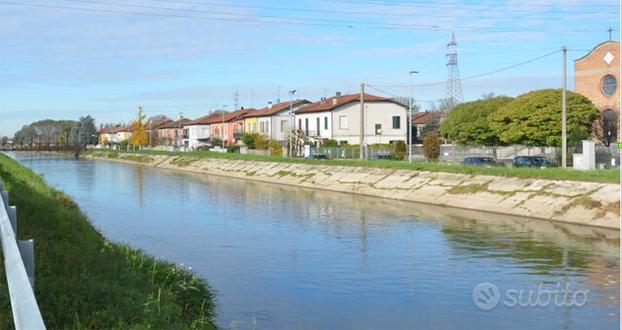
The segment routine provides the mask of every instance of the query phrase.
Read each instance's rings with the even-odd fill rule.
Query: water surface
[[[218,323],[224,328],[249,329],[619,329],[619,241],[616,232],[544,222],[502,218],[407,203],[182,173],[112,162],[46,157],[38,155],[16,154],[22,163],[43,174],[50,184],[70,194],[104,235],[115,241],[126,242],[156,256],[191,267],[217,291]],[[536,290],[541,282],[552,290],[556,283],[590,291],[587,305],[580,307],[508,307],[501,305],[490,311],[482,311],[473,304],[472,290],[481,282],[491,282],[503,293],[513,289]]]

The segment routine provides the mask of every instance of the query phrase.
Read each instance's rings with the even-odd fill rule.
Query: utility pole
[[[290,97],[289,110],[290,120],[289,135],[289,156],[293,158],[293,152],[294,148],[293,144],[294,140],[294,132],[295,120],[293,110],[293,97],[296,92],[296,90],[292,90],[288,92]]]
[[[567,79],[567,47],[562,45],[563,61],[563,71],[562,94],[562,168],[565,169],[567,168],[567,126],[566,128],[567,120],[567,106],[566,101]]]
[[[412,114],[413,102],[412,81],[412,77],[413,75],[418,73],[418,71],[410,71],[409,74],[409,102],[408,121],[407,125],[408,139],[408,146],[409,150],[408,155],[408,161],[412,163]]]
[[[178,133],[177,132],[178,138],[177,144],[178,148],[181,148],[182,143],[183,139],[183,128],[182,126],[183,112],[179,112]]]
[[[365,120],[364,115],[364,106],[365,106],[364,102],[365,87],[365,83],[361,83],[360,88],[361,86],[360,95],[360,151],[359,149],[360,155],[360,159],[363,160],[365,155],[364,154],[364,124]]]
[[[225,110],[227,106],[225,105],[223,105],[222,117],[221,132],[221,137],[222,135],[221,142],[221,146],[224,150],[225,146],[225,137],[224,133],[225,125]]]

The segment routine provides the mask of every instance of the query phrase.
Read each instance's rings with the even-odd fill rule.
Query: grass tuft
[[[95,230],[73,200],[63,193],[49,187],[43,178],[4,155],[0,155],[0,177],[10,193],[10,203],[18,207],[19,239],[35,238],[36,278],[35,292],[46,326],[50,329],[143,329],[149,328],[166,329],[215,329],[213,321],[214,313],[213,294],[207,283],[183,267],[156,259],[140,251],[127,246],[110,242]],[[4,307],[0,310],[0,329],[13,328],[4,268],[0,266],[0,299]]]

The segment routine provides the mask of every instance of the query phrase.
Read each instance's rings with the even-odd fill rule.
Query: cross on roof
[[[610,26],[609,29],[607,31],[609,34],[609,41],[613,40],[612,39],[612,34],[613,30]]]

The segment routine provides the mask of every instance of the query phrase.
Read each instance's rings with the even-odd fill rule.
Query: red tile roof
[[[309,104],[295,111],[296,114],[300,114],[307,113],[329,111],[333,110],[341,106],[354,102],[360,102],[360,94],[349,94],[351,95],[336,96],[329,98],[325,100]],[[389,98],[368,94],[364,94],[364,101],[369,103],[374,102],[389,102],[397,104],[401,106],[406,107],[406,106],[396,101]]]
[[[245,115],[245,117],[251,117],[270,116],[281,111],[286,110],[290,108],[290,101],[285,101],[287,102],[282,102],[274,104],[270,107],[269,106],[258,110],[255,112]],[[303,104],[310,104],[311,102],[307,100],[303,99],[292,100],[292,108],[296,107]]]
[[[182,118],[176,121],[171,121],[165,124],[160,126],[159,129],[173,129],[182,127],[192,121],[191,119],[187,118]]]
[[[421,112],[413,113],[412,118],[412,123],[415,124],[427,124],[431,122],[436,119],[440,119],[441,115],[441,113],[437,112],[431,112],[425,111],[427,112]]]
[[[149,131],[149,129],[158,129],[164,125],[174,122],[170,119],[163,119],[161,120],[156,122],[150,123],[152,124],[148,123],[147,122],[146,127]]]
[[[191,121],[184,124],[183,123],[184,126],[199,125],[206,125],[210,123],[214,118],[222,118],[221,114],[219,113],[211,113],[209,114],[201,117]]]
[[[248,109],[242,109],[231,112],[225,113],[224,116],[224,121],[222,114],[216,117],[211,119],[208,123],[208,124],[217,123],[228,122],[241,119],[246,115],[250,114],[251,113],[257,112],[257,110],[255,109],[250,108]]]

